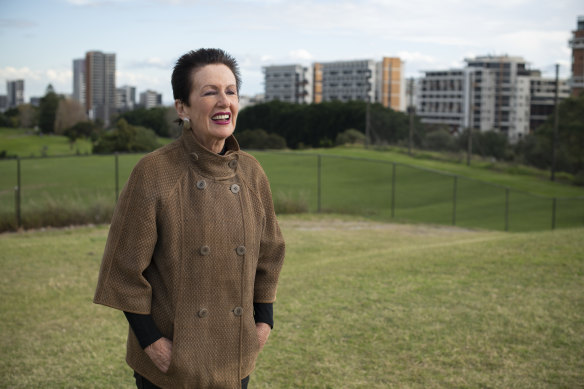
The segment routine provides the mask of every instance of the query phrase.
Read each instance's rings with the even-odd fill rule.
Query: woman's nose
[[[230,101],[228,97],[225,92],[220,92],[218,96],[218,105],[224,107],[226,107],[230,105]]]

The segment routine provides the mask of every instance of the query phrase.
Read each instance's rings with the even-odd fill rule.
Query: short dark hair
[[[210,64],[224,64],[231,70],[235,77],[238,96],[241,82],[239,67],[234,57],[222,50],[213,48],[207,49],[203,48],[195,51],[190,51],[180,57],[177,61],[174,67],[171,79],[174,99],[179,100],[188,106],[190,93],[191,92],[194,70]]]

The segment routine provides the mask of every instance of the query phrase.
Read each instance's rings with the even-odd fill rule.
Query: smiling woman
[[[172,77],[175,107],[184,131],[180,139],[146,156],[137,164],[120,196],[113,218],[103,258],[94,302],[124,311],[130,325],[126,361],[134,369],[137,388],[246,388],[257,357],[273,328],[273,307],[278,279],[284,258],[284,241],[275,216],[269,184],[262,168],[252,156],[242,151],[233,135],[238,113],[239,69],[234,59],[219,49],[201,49],[184,54],[176,63]]]

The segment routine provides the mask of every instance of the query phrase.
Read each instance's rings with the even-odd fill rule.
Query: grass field
[[[281,276],[275,308],[275,328],[252,376],[250,388],[579,388],[584,384],[584,255],[582,248],[584,228],[524,233],[480,231],[440,226],[395,224],[368,221],[358,217],[301,215],[279,217],[287,243],[287,259]],[[0,234],[0,264],[4,272],[0,286],[0,348],[0,386],[10,388],[133,388],[131,372],[123,360],[127,325],[121,312],[91,304],[108,227],[106,226]]]
[[[500,230],[523,231],[565,228],[584,225],[584,189],[560,183],[552,183],[535,174],[515,174],[494,171],[486,165],[468,167],[463,164],[409,157],[397,151],[373,151],[355,148],[314,149],[312,153],[300,152],[252,152],[260,161],[269,176],[277,207],[283,200],[304,204],[303,208],[313,212],[317,211],[363,215],[379,220],[431,223]],[[107,221],[115,203],[115,158],[111,156],[72,157],[25,159],[20,161],[21,179],[21,207],[24,224],[27,228],[48,225],[56,226],[83,223],[102,223]],[[17,162],[13,160],[0,161],[0,230],[15,229],[15,188],[17,184]],[[119,155],[118,190],[122,187],[133,167],[142,155]],[[321,153],[320,164],[320,182],[318,171],[319,160],[315,152]]]

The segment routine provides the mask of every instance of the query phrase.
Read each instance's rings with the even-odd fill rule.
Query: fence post
[[[391,218],[394,218],[395,214],[395,198],[396,178],[396,164],[397,163],[393,162],[392,173],[392,184],[391,203]]]
[[[554,230],[555,230],[556,224],[556,207],[557,199],[554,197],[552,200],[552,222],[551,229]]]
[[[321,211],[321,156],[319,153],[317,156],[317,212],[320,213]]]
[[[456,224],[456,215],[457,195],[457,184],[458,176],[454,176],[453,187],[453,202],[452,221],[452,225],[455,226]]]
[[[115,155],[115,200],[116,204],[119,196],[119,161],[118,152],[116,152]]]
[[[509,231],[509,188],[505,188],[505,231]]]
[[[17,158],[17,185],[15,188],[15,202],[16,222],[16,226],[18,230],[22,227],[21,210],[21,160],[19,156]]]

